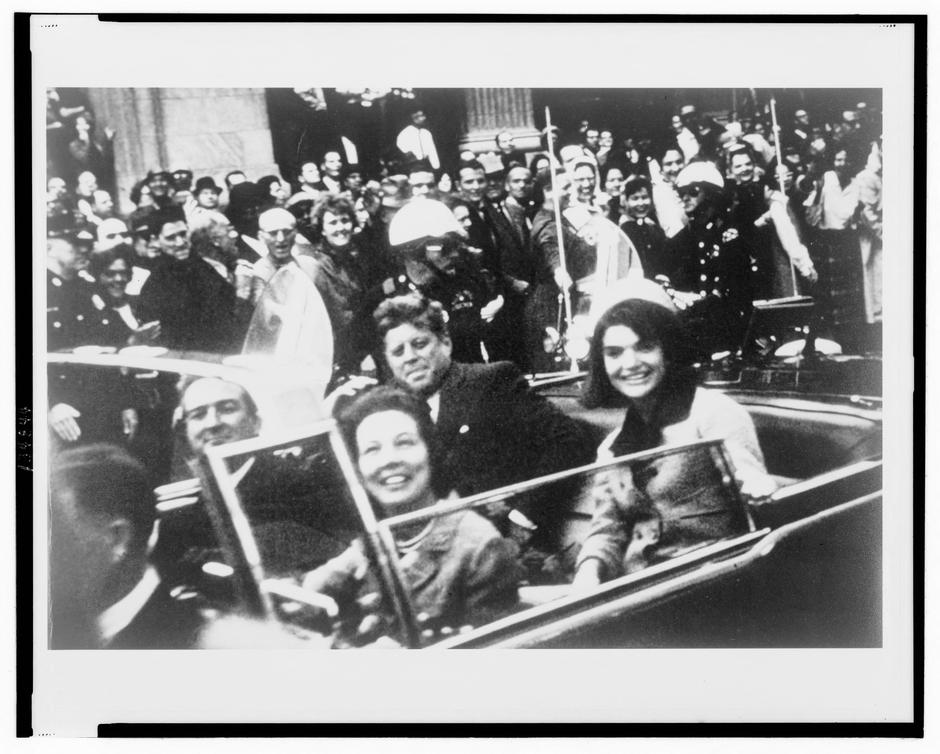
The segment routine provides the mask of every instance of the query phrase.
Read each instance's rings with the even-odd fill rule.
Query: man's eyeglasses
[[[702,192],[702,187],[695,185],[690,185],[678,189],[678,195],[682,198],[686,197],[686,196],[694,198],[698,197]]]

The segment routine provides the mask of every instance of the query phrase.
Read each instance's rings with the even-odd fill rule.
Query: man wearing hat
[[[217,185],[212,177],[204,176],[197,180],[193,194],[198,209],[211,211],[219,209],[219,199],[222,189]]]
[[[168,171],[161,170],[149,172],[145,180],[146,184],[149,188],[151,197],[155,205],[161,209],[173,203],[173,187],[174,179],[173,174]]]
[[[94,241],[90,232],[71,223],[71,218],[59,216],[47,219],[47,347],[49,351],[110,343],[108,313],[99,311],[92,301],[95,290],[86,272]],[[49,370],[49,425],[56,440],[66,443],[105,439],[116,441],[130,434],[138,421],[130,398],[119,377],[74,367],[65,367]]]
[[[709,162],[692,162],[681,171],[676,180],[676,186],[690,224],[668,241],[666,259],[672,259],[671,273],[667,276],[675,289],[680,292],[679,299],[688,309],[687,315],[695,322],[693,329],[700,334],[703,348],[711,352],[722,350],[736,350],[740,345],[753,296],[749,250],[745,246],[737,228],[732,225],[725,209],[727,200],[723,178],[715,165]]]
[[[146,280],[160,255],[152,229],[152,222],[151,218],[155,210],[151,205],[135,211],[129,218],[133,249],[135,254],[135,261],[131,279],[126,289],[127,296],[138,296]]]
[[[455,357],[469,363],[484,361],[481,345],[487,325],[502,306],[503,301],[464,250],[465,233],[451,211],[441,202],[431,199],[408,202],[395,216],[389,226],[389,242],[400,261],[400,272],[382,283],[381,292],[371,291],[366,298],[364,309],[373,310],[383,297],[418,292],[442,304],[447,313]]]
[[[189,214],[194,203],[192,192],[192,187],[193,173],[190,169],[176,168],[172,173],[173,200],[177,205],[183,206],[186,210]]]
[[[94,243],[94,236],[82,226],[75,225],[71,217],[62,215],[47,218],[47,289],[48,345],[50,350],[93,344],[97,333],[96,318],[90,315],[95,309],[91,301],[93,290],[91,279],[86,272]]]

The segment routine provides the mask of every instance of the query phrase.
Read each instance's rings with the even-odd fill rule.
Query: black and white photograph
[[[32,17],[34,394],[33,635],[36,728],[71,735],[110,722],[910,722],[913,706],[911,543],[918,510],[912,483],[912,278],[925,250],[914,248],[912,25],[535,24],[527,53],[510,44],[526,24],[188,23],[56,17],[57,30]],[[125,666],[162,678],[132,701],[113,691]],[[864,49],[873,60],[841,67],[839,51]],[[107,679],[78,700],[91,672]],[[298,38],[318,41],[306,66]],[[740,51],[725,44],[745,29],[751,36]],[[397,687],[402,698],[384,710],[377,703]],[[176,57],[163,74],[152,50]],[[457,696],[435,700],[449,677]]]

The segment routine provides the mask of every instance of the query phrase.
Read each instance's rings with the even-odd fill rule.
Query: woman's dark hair
[[[686,160],[683,151],[676,141],[669,141],[660,147],[656,155],[661,165],[667,152],[674,151],[681,155],[684,163]]]
[[[255,182],[264,196],[265,195],[270,194],[270,189],[273,184],[280,184],[280,178],[275,175],[268,175],[259,179]]]
[[[551,166],[551,159],[548,154],[540,153],[534,156],[530,164],[530,168],[533,172],[537,172],[537,169],[536,165],[540,162],[544,161],[544,162],[548,163],[549,167]]]
[[[627,172],[622,164],[615,162],[611,163],[609,162],[601,168],[600,175],[600,180],[602,188],[607,181],[610,170],[618,170],[623,178],[627,178]]]
[[[846,173],[853,175],[858,171],[858,165],[865,163],[860,157],[859,150],[843,144],[836,144],[830,151],[827,159],[828,169],[832,169],[835,158],[839,153],[845,153],[846,161]]]
[[[387,385],[380,385],[362,392],[351,402],[339,408],[336,418],[340,432],[353,459],[357,461],[359,453],[356,437],[357,428],[368,416],[385,411],[399,411],[414,419],[420,436],[428,449],[432,490],[437,497],[445,497],[451,490],[450,481],[444,477],[443,451],[427,403],[419,397],[399,388]]]
[[[128,245],[121,244],[110,249],[93,252],[90,257],[88,270],[90,275],[95,278],[96,283],[101,274],[117,260],[123,260],[127,267],[128,274],[131,274],[134,262],[134,254],[132,249]]]
[[[142,179],[132,186],[129,197],[131,201],[135,206],[139,206],[140,204],[143,187],[147,185],[146,179]]]
[[[652,186],[650,181],[646,176],[634,174],[628,177],[625,181],[622,191],[623,197],[628,197],[642,189],[646,189],[648,193],[652,196]]]
[[[658,344],[662,348],[666,365],[666,374],[658,389],[659,396],[678,396],[687,395],[693,391],[698,377],[694,364],[696,352],[677,314],[659,304],[641,299],[629,299],[614,305],[601,316],[595,327],[588,357],[588,375],[582,395],[582,403],[588,408],[603,407],[629,406],[629,401],[612,386],[606,372],[603,354],[603,341],[605,333],[610,327],[620,325],[629,327],[642,342]]]
[[[344,196],[328,193],[321,197],[313,207],[310,217],[310,226],[316,237],[322,239],[322,231],[324,213],[329,212],[337,216],[347,216],[351,221],[354,229],[359,226],[354,204]]]
[[[264,199],[262,193],[257,184],[246,181],[232,187],[229,193],[229,204],[225,213],[235,229],[240,233],[255,237],[258,232],[258,213]]]

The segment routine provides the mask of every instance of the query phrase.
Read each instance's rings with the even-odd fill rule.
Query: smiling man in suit
[[[442,305],[415,293],[387,299],[375,310],[374,317],[391,380],[427,399],[444,451],[445,472],[454,489],[461,495],[473,494],[592,462],[595,452],[583,428],[530,388],[519,370],[513,363],[465,364],[451,360],[451,345]],[[544,499],[531,499],[522,511],[550,537],[559,523],[558,515],[562,514]]]

